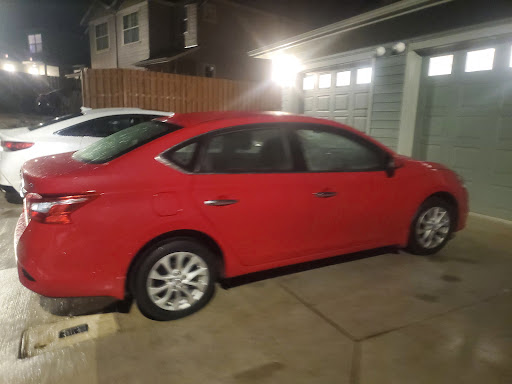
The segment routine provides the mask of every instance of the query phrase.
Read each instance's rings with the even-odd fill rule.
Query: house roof
[[[314,40],[350,31],[376,23],[425,9],[454,1],[455,0],[403,0],[380,8],[307,32],[248,52],[249,56],[260,58],[270,58],[274,52],[295,47]]]
[[[162,63],[171,62],[178,59],[191,54],[198,51],[200,47],[196,45],[196,47],[179,50],[174,50],[158,53],[160,54],[151,54],[150,58],[135,63],[134,66],[144,67],[148,65],[152,65]]]

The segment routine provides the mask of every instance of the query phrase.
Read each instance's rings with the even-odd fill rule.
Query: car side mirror
[[[404,160],[398,157],[391,156],[388,160],[387,164],[386,165],[386,173],[388,177],[393,177],[395,173],[396,169],[400,168],[404,166]]]

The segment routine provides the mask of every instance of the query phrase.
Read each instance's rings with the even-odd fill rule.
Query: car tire
[[[191,239],[180,238],[166,241],[160,243],[149,251],[138,264],[134,273],[133,296],[141,313],[152,320],[165,321],[174,320],[188,316],[204,307],[213,297],[217,278],[216,261],[215,255],[204,245]]]
[[[431,197],[421,204],[411,224],[408,245],[406,249],[412,254],[421,255],[430,255],[438,252],[445,246],[454,230],[456,222],[456,210],[454,206],[445,200],[437,197]]]

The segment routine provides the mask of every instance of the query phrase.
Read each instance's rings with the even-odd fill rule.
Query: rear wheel
[[[452,204],[440,198],[432,197],[425,201],[420,207],[411,225],[410,231],[409,242],[407,248],[411,253],[421,255],[428,255],[436,253],[446,245],[454,228],[455,222],[455,209]]]
[[[155,320],[164,321],[178,319],[189,315],[203,308],[211,299],[214,293],[217,275],[215,257],[211,251],[200,243],[186,239],[168,240],[154,249],[143,259],[135,272],[134,297],[141,312],[147,317]]]

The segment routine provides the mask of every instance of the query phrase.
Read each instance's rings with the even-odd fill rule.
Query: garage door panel
[[[347,111],[349,108],[349,95],[335,95],[335,113],[341,111]]]
[[[438,162],[442,162],[442,158],[441,145],[435,144],[424,144],[424,158],[425,158],[431,161]]]
[[[512,211],[510,203],[512,200],[512,187],[508,187],[496,185],[492,185],[486,192],[488,204],[495,211],[497,216],[504,216],[504,218],[508,220],[512,220]]]
[[[366,126],[367,118],[365,117],[354,117],[353,127],[362,132],[363,132],[366,130]]]
[[[304,97],[304,109],[305,113],[312,112],[314,107],[314,96]]]
[[[368,109],[369,99],[369,94],[366,92],[362,93],[357,93],[353,96],[355,97],[354,104],[354,109]]]
[[[451,85],[443,86],[436,85],[436,86],[431,87],[429,91],[426,96],[426,107],[430,109],[436,107],[446,107],[453,108],[456,102],[457,98],[457,89]]]
[[[506,175],[510,177],[512,174],[512,150],[495,150],[494,161],[493,172],[496,174]],[[511,178],[512,181],[512,176]]]
[[[455,139],[472,139],[487,140],[489,137],[489,131],[493,131],[496,123],[495,118],[484,117],[480,116],[474,117],[461,117],[457,119],[456,124],[456,128],[454,133]]]
[[[343,117],[341,116],[336,116],[338,117],[334,117],[334,120],[342,124],[344,124],[349,125],[349,121],[347,120],[349,120],[348,116]]]
[[[453,155],[451,165],[458,169],[465,169],[466,173],[470,173],[478,169],[481,162],[481,158],[483,155],[483,150],[476,148],[454,147],[452,153]]]
[[[499,124],[497,136],[498,141],[501,142],[506,141],[505,145],[508,144],[512,144],[512,117],[507,117],[501,119]]]
[[[495,84],[483,83],[478,84],[473,84],[463,85],[461,90],[462,96],[461,107],[480,107],[489,108],[495,110],[497,106],[499,100],[499,96],[500,90],[496,88]]]
[[[422,132],[423,136],[426,137],[433,138],[437,136],[444,136],[446,128],[446,120],[447,120],[445,116],[427,116],[424,118],[423,125],[424,128]]]
[[[330,109],[330,96],[326,95],[328,96],[318,96],[316,100],[316,109],[320,112],[328,112]]]

